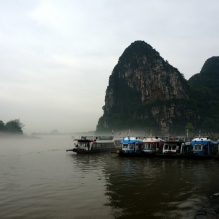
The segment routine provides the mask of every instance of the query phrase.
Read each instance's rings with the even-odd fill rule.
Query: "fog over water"
[[[74,142],[71,136],[39,136],[36,138],[0,138],[0,214],[0,218],[9,219],[15,219],[20,218],[24,219],[59,218],[69,219],[104,218],[162,218],[185,218],[192,219],[196,213],[208,199],[211,195],[218,191],[219,186],[219,178],[218,174],[219,162],[211,160],[194,160],[168,159],[156,158],[152,159],[148,158],[128,158],[115,156],[108,152],[104,153],[81,156],[71,152],[66,152],[66,149],[72,149]]]

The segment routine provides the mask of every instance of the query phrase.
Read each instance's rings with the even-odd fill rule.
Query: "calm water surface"
[[[198,161],[180,160],[155,158],[151,159],[145,158],[125,158],[107,153],[87,155],[78,155],[73,152],[65,152],[74,146],[71,136],[44,136],[37,139],[26,138],[20,139],[8,139],[0,138],[0,218],[19,218],[38,219],[46,218],[69,219],[104,218],[108,219],[115,218],[121,219],[130,218],[193,218],[196,213],[213,193],[217,192],[219,187],[219,161]]]

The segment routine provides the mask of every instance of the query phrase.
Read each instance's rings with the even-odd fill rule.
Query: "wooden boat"
[[[65,150],[67,151],[71,151],[75,152],[79,154],[86,154],[95,153],[99,152],[110,151],[114,149],[120,145],[121,138],[115,138],[112,136],[81,136],[81,138],[77,139],[73,139],[78,142],[76,143],[74,148],[73,149]]]

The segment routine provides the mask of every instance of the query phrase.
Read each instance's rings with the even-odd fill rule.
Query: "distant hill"
[[[56,128],[55,130],[51,131],[50,134],[55,135],[59,135],[60,134]]]
[[[166,62],[153,47],[143,41],[135,41],[123,52],[112,72],[109,78],[109,84],[106,89],[105,104],[103,107],[103,113],[98,122],[96,131],[100,132],[103,131],[128,129],[137,130],[147,130],[152,129],[158,133],[185,133],[185,124],[192,123],[196,130],[201,129],[207,131],[219,131],[219,120],[217,114],[219,107],[219,97],[218,99],[219,89],[217,86],[219,75],[219,57],[212,57],[206,61],[200,73],[193,76],[187,81],[181,73],[167,61]],[[208,127],[211,122],[214,122],[214,126]]]
[[[30,135],[71,135],[74,133],[61,133],[56,129],[52,130],[51,132],[47,133],[37,133],[35,132]]]

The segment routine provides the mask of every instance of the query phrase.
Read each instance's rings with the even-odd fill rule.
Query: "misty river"
[[[78,155],[73,152],[66,152],[66,149],[73,149],[73,141],[70,135],[64,136],[41,136],[38,138],[0,138],[0,218],[44,219],[84,219],[91,218],[95,219],[132,218],[163,218],[167,219],[174,218],[194,218],[196,211],[200,209],[210,196],[217,192],[219,187],[219,161],[207,160],[190,160],[136,157],[135,159],[131,157],[127,158],[106,152],[98,154]]]

